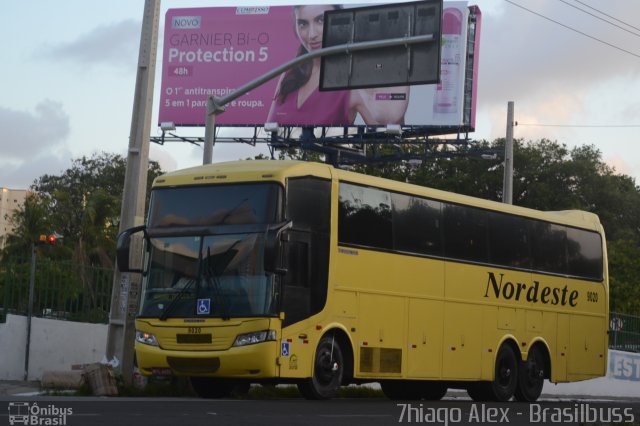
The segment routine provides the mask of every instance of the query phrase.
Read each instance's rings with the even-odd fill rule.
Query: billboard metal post
[[[145,0],[134,100],[121,213],[120,232],[143,222],[145,204],[148,168],[149,139],[152,108],[160,8],[160,0]],[[133,347],[135,332],[135,316],[139,293],[138,277],[133,279],[128,273],[120,273],[117,268],[114,274],[106,351],[107,358],[113,362],[117,357],[124,382],[129,385],[132,381],[133,365]],[[137,257],[132,264],[139,264],[142,250],[133,250]]]
[[[211,164],[213,155],[213,147],[215,144],[215,118],[216,114],[207,114],[205,129],[205,136],[203,156],[203,165]]]

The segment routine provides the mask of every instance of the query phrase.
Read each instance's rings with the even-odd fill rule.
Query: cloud
[[[14,189],[27,189],[40,177],[46,174],[58,175],[63,171],[71,167],[71,161],[72,155],[68,150],[64,150],[63,152],[57,155],[52,153],[33,153],[33,158],[19,162],[4,164],[0,167],[0,186],[7,187]]]
[[[508,3],[502,13],[483,16],[480,48],[479,103],[504,103],[508,100],[526,99],[530,101],[542,100],[559,92],[582,92],[590,85],[624,75],[640,76],[640,60],[632,55],[620,51]],[[612,26],[558,2],[527,2],[517,1],[533,11],[593,37],[640,55],[637,38]],[[640,14],[640,2],[624,2],[624,9],[616,10],[613,4],[607,11],[614,16],[635,16]]]
[[[177,160],[168,152],[162,150],[154,144],[151,144],[150,147],[149,159],[158,162],[160,166],[163,171],[172,171],[177,169]],[[126,154],[122,154],[125,155],[126,159]]]
[[[18,111],[6,108],[0,106],[0,129],[2,129],[2,162],[11,161],[28,161],[42,152],[51,151],[55,148],[65,143],[70,131],[69,117],[63,109],[63,104],[50,100],[42,100],[35,108],[35,112]]]
[[[64,60],[76,62],[86,65],[98,64],[129,68],[136,65],[140,38],[141,22],[136,20],[130,19],[108,25],[100,26],[70,42],[42,46],[38,51],[39,56],[55,60]]]

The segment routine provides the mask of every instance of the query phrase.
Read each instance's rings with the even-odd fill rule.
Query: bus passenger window
[[[566,227],[545,222],[539,221],[530,221],[531,228],[530,233],[532,237],[533,255],[535,261],[534,268],[540,271],[559,274],[567,274],[566,239]]]
[[[528,269],[531,267],[531,258],[530,239],[528,235],[527,221],[524,218],[496,212],[489,212],[489,244],[490,262],[497,265],[509,267]]]
[[[450,258],[484,263],[488,261],[487,220],[487,212],[481,209],[450,204],[445,204],[444,211],[445,251],[445,256]]]
[[[341,182],[339,196],[339,207],[338,236],[339,242],[367,247],[383,249],[392,249],[391,197],[389,192],[378,189],[348,184]]]
[[[437,256],[442,256],[441,202],[396,193],[392,193],[393,215],[393,248],[398,251]]]
[[[601,239],[599,234],[581,229],[567,228],[568,273],[574,276],[592,279],[601,280],[603,272],[603,256]]]

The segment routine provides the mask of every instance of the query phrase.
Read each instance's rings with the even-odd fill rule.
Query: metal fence
[[[610,314],[609,333],[609,345],[610,349],[634,352],[640,352],[640,317],[626,314],[611,312]]]
[[[46,259],[36,261],[33,301],[33,316],[93,323],[107,323],[110,309],[113,272],[112,268],[92,267],[73,263],[66,261],[54,261]],[[8,260],[0,263],[0,321],[4,321],[7,313],[27,316],[29,304],[30,260]]]

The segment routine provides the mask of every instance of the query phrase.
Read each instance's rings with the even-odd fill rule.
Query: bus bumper
[[[261,379],[278,377],[277,357],[278,343],[273,341],[269,341],[240,347],[232,347],[226,350],[210,351],[190,351],[166,350],[156,346],[152,346],[136,342],[135,348],[138,367],[141,373],[146,376],[157,375],[170,368],[174,375],[185,376],[218,377],[222,378]]]

